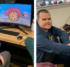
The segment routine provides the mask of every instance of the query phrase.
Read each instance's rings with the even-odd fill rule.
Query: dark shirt
[[[43,58],[42,62],[52,62],[54,58],[56,55],[57,54],[45,52]],[[53,41],[54,42],[56,42],[55,38],[51,31],[47,31],[49,32],[47,33],[49,37],[49,39]]]

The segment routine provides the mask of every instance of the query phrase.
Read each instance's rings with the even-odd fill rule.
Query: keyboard
[[[0,29],[0,33],[8,34],[9,35],[18,36],[19,34],[19,32],[16,32],[4,30]]]

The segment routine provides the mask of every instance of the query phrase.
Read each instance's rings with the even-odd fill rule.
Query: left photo
[[[0,0],[0,67],[34,67],[34,0],[29,0],[31,1],[27,0]]]

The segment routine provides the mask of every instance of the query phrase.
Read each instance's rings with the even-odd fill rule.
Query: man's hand
[[[2,66],[4,66],[4,60],[3,56],[0,55],[0,59],[2,63]]]
[[[70,43],[66,44],[70,46]]]

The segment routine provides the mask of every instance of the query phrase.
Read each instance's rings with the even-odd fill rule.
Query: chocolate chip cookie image
[[[17,12],[13,11],[11,11],[8,15],[8,16],[11,21],[17,21],[19,18],[19,16]]]

